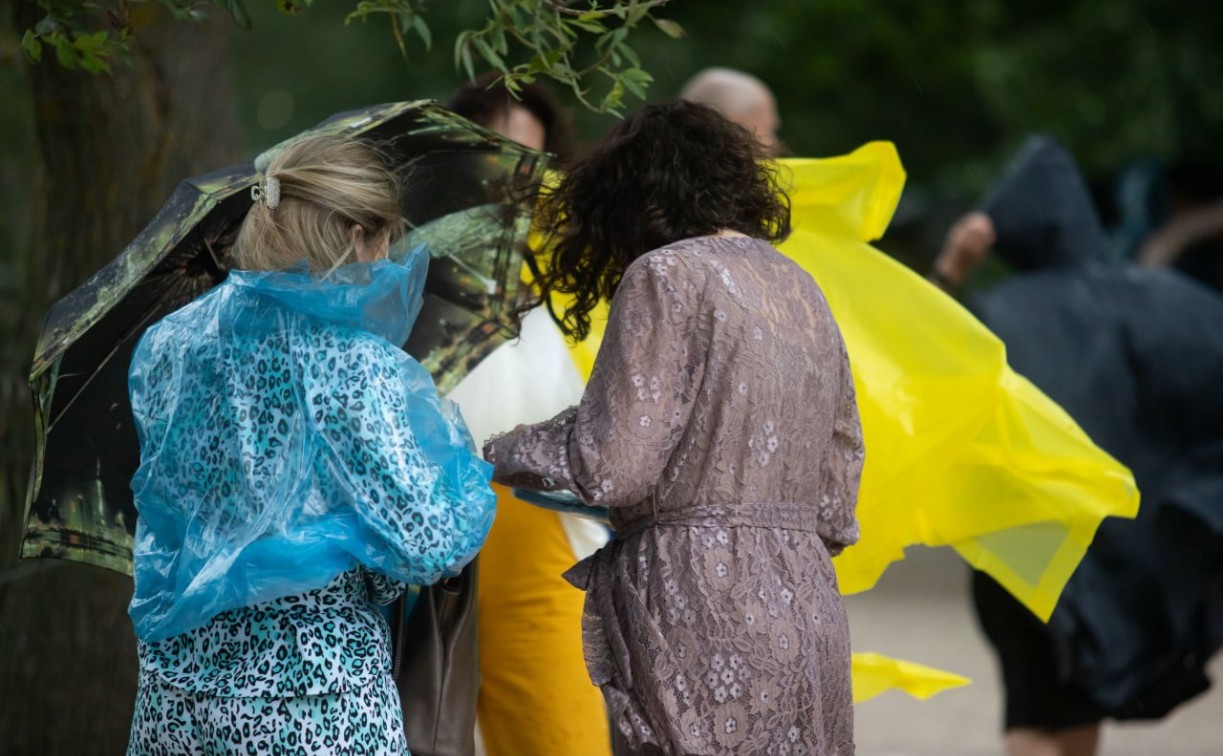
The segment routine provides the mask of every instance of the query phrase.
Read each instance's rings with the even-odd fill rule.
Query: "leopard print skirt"
[[[406,756],[408,752],[397,689],[390,675],[381,675],[362,687],[328,695],[284,697],[227,697],[187,691],[168,684],[154,674],[141,673],[127,756],[179,756],[192,753],[225,756],[243,754],[337,754],[371,756]]]

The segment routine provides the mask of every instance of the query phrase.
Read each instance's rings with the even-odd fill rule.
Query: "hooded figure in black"
[[[1040,136],[1029,140],[982,208],[993,227],[995,251],[1019,273],[972,303],[977,316],[1007,345],[1010,364],[1064,408],[1096,443],[1133,471],[1143,500],[1136,520],[1107,519],[1062,596],[1047,628],[983,573],[974,576],[974,593],[981,624],[1000,655],[1007,695],[1007,730],[1021,727],[1053,732],[1094,724],[1105,718],[1158,718],[1210,686],[1203,668],[1223,640],[1223,298],[1175,272],[1106,265],[1105,235],[1073,158],[1056,142]]]

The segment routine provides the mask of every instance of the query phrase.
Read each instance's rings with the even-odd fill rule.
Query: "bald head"
[[[733,121],[753,132],[761,143],[771,150],[776,149],[779,120],[775,99],[770,89],[763,82],[747,73],[727,68],[710,68],[699,73],[688,82],[680,93],[682,99],[711,106]]]

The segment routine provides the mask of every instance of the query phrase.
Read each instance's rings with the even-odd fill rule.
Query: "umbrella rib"
[[[115,345],[99,364],[97,369],[89,377],[71,399],[49,423],[46,432],[50,433],[62,417],[76,402],[96,377],[106,366],[124,343],[128,340],[133,333],[150,320],[156,313],[151,311],[145,314],[124,336],[117,341]]]

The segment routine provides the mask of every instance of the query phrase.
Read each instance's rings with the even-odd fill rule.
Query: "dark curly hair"
[[[683,239],[731,230],[775,243],[789,236],[791,203],[779,184],[777,167],[751,133],[707,106],[680,100],[648,105],[615,126],[595,148],[571,165],[557,187],[543,193],[536,215],[551,259],[533,262],[539,284],[536,297],[524,305],[522,312],[545,302],[562,331],[578,342],[590,334],[590,312],[602,298],[610,300],[630,264],[644,253]],[[560,315],[551,307],[551,293],[573,295],[573,301]]]
[[[562,165],[572,157],[573,149],[572,129],[568,115],[547,85],[537,81],[523,86],[517,99],[512,95],[500,81],[500,73],[491,70],[463,85],[455,92],[446,104],[447,109],[489,129],[513,107],[522,107],[543,125],[545,136],[545,151],[556,156],[558,164]]]

